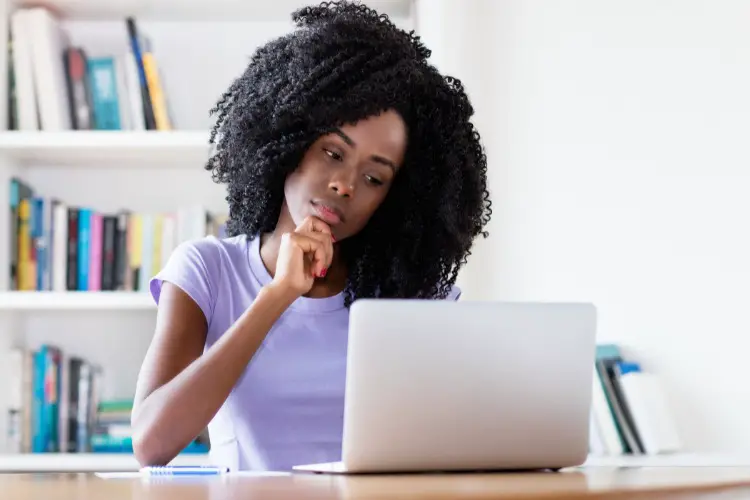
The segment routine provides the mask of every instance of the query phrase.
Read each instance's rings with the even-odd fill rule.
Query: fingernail
[[[320,277],[323,278],[326,276],[327,272],[327,268],[324,268],[320,273]]]
[[[337,241],[334,235],[332,233],[331,238],[332,236],[332,241],[335,242]]]

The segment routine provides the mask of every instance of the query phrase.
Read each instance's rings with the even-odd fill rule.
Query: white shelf
[[[16,291],[0,293],[0,310],[11,311],[25,310],[32,311],[55,310],[150,310],[156,307],[150,295],[144,292],[118,292],[114,291],[96,292],[51,292]]]
[[[46,132],[7,131],[0,133],[0,155],[13,160],[18,165],[41,164],[47,166],[61,165],[66,166],[105,168],[109,166],[148,167],[174,167],[196,169],[202,168],[209,155],[209,131],[80,131]]]
[[[47,0],[43,3],[68,18],[99,20],[121,19],[127,16],[134,16],[138,20],[183,21],[291,21],[291,13],[298,8],[318,3],[316,1],[296,0],[209,0],[119,0],[115,1],[93,0]],[[411,0],[368,0],[366,4],[382,13],[404,18],[410,14]],[[40,3],[36,0],[14,0],[16,5],[34,5]]]
[[[131,454],[79,453],[38,453],[36,454],[0,454],[0,472],[90,472],[137,471],[140,467],[135,457]],[[182,454],[175,458],[172,465],[202,465],[209,464],[208,454]]]

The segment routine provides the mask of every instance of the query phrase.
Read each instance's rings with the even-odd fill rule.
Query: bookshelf
[[[75,131],[49,132],[7,131],[0,134],[0,156],[20,167],[40,165],[104,168],[108,166],[162,168],[168,167],[199,168],[206,160],[209,154],[208,133],[200,131]]]
[[[303,6],[317,4],[315,0],[310,1],[290,0],[260,1],[234,0],[148,0],[119,0],[115,2],[103,2],[99,0],[45,0],[44,4],[53,8],[64,17],[89,20],[107,20],[133,15],[142,19],[166,21],[180,21],[187,22],[199,20],[204,21],[219,22],[243,20],[253,20],[261,22],[273,22],[287,19],[293,10]],[[367,5],[397,18],[408,18],[411,14],[413,0],[367,0]],[[40,4],[34,0],[18,0],[14,3],[19,6]]]
[[[0,292],[0,311],[11,311],[32,313],[38,311],[75,311],[79,312],[94,311],[127,311],[131,310],[140,311],[156,310],[152,297],[148,293],[140,292],[58,292],[45,291],[37,292],[11,291],[9,292]]]

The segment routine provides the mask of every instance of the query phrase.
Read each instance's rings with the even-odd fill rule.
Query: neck
[[[317,298],[329,297],[339,293],[344,289],[347,275],[345,265],[341,257],[339,244],[334,244],[334,253],[331,265],[324,278],[316,278],[312,288],[304,297]],[[260,235],[260,256],[270,275],[275,278],[276,266],[281,242],[281,238],[284,233],[294,231],[295,227],[290,217],[284,217],[286,211],[282,208],[282,214],[274,230]]]

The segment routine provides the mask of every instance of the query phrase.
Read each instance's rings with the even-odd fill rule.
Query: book
[[[126,46],[110,53],[100,53],[97,47],[85,47],[74,45],[61,20],[54,11],[43,6],[28,6],[14,10],[10,17],[8,65],[9,85],[8,102],[10,130],[170,130],[175,128],[170,115],[168,94],[155,50],[148,35],[140,31],[133,17],[126,18],[122,26],[122,38],[128,42]]]

